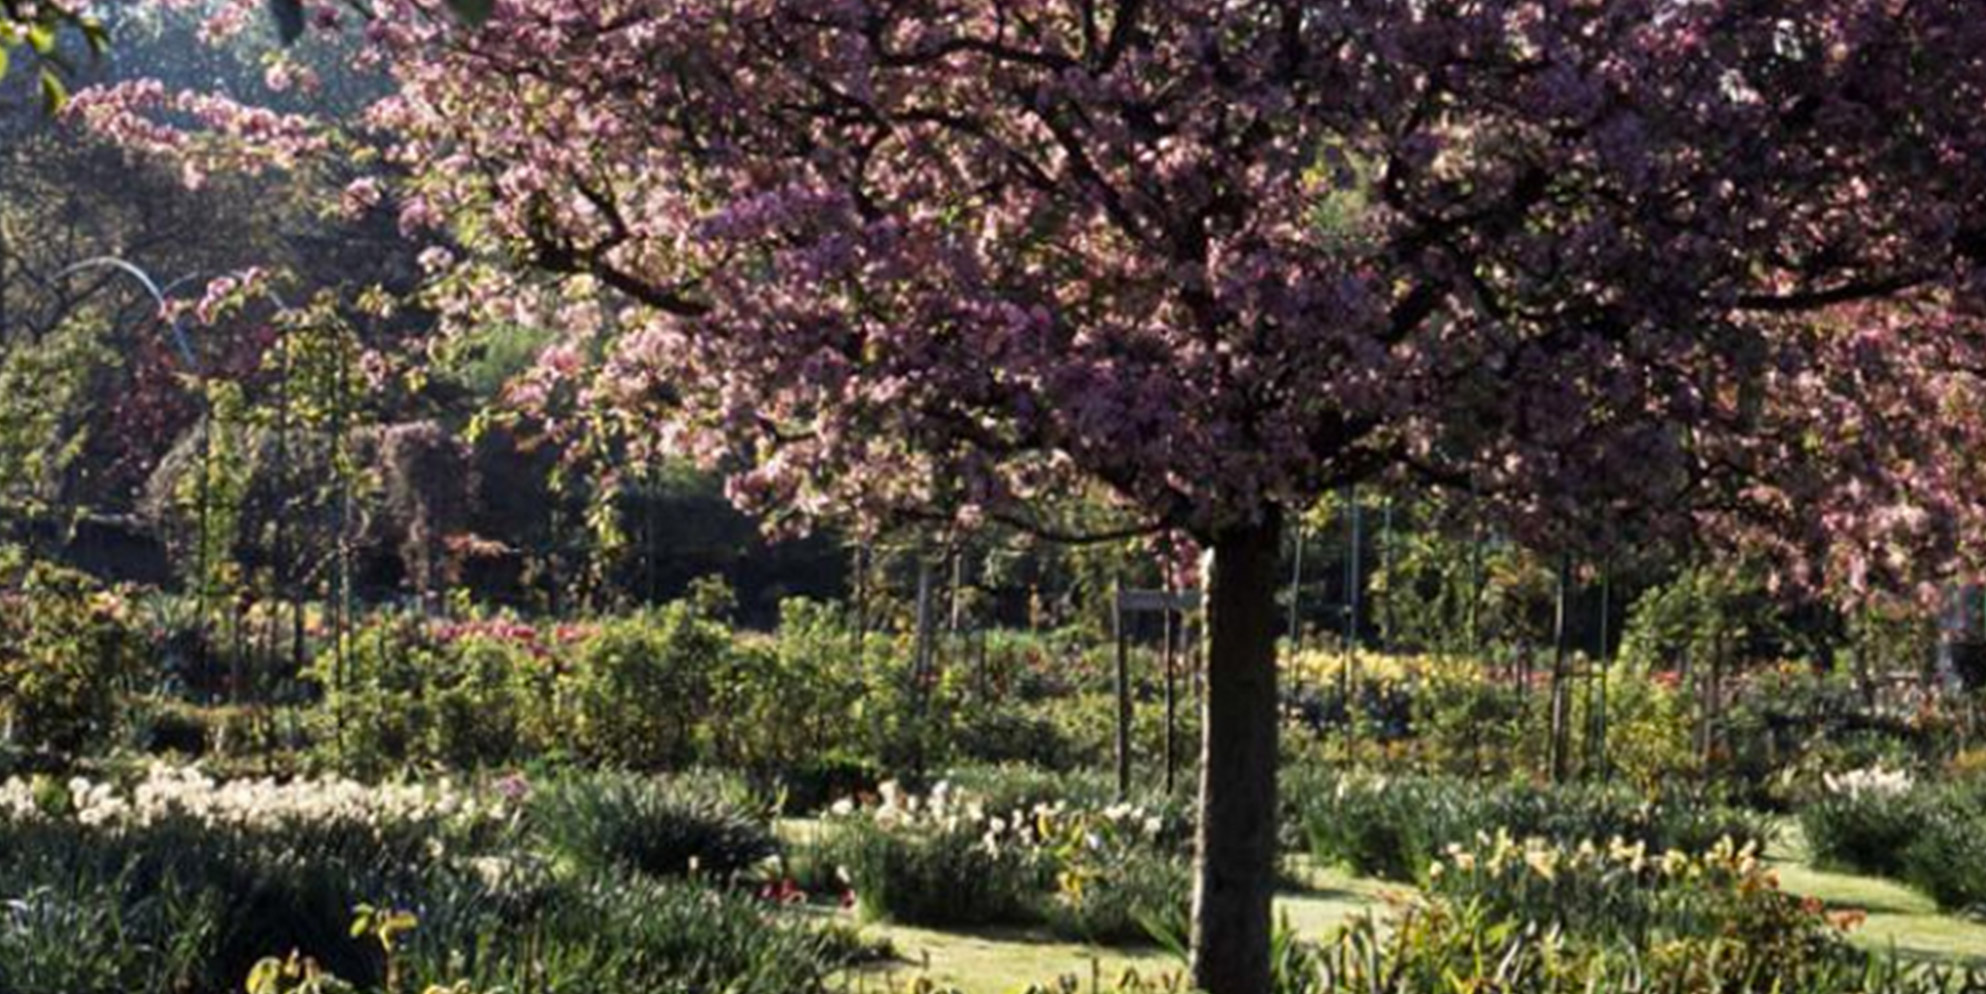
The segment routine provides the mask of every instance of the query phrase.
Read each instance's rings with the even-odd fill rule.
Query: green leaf
[[[285,45],[294,44],[303,34],[306,27],[306,16],[302,0],[269,0],[268,4],[269,10],[275,22],[280,40]]]
[[[4,80],[8,71],[10,58],[8,49],[4,45],[0,45],[0,80]]]
[[[464,23],[473,27],[479,27],[489,19],[494,10],[495,0],[448,0],[449,9]]]
[[[60,110],[67,103],[69,95],[67,87],[55,72],[45,68],[40,75],[40,86],[45,108],[51,113]]]
[[[110,48],[110,32],[103,22],[94,18],[85,18],[79,23],[79,27],[93,55],[100,57],[106,54]]]

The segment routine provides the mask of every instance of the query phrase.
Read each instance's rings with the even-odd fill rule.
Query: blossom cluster
[[[76,776],[56,795],[62,809],[54,812],[46,801],[50,792],[16,776],[0,785],[0,820],[25,821],[65,818],[85,827],[113,831],[144,828],[169,821],[190,820],[209,828],[280,829],[293,826],[339,824],[380,828],[410,823],[433,823],[495,814],[495,807],[445,782],[432,786],[369,784],[337,777],[281,782],[268,778],[219,781],[194,767],[160,764],[150,767],[142,779],[129,788]]]
[[[1857,597],[1943,574],[1986,513],[1971,471],[1983,441],[1978,218],[1986,214],[1986,143],[1971,95],[1986,87],[1986,25],[1970,0],[1811,0],[1791,19],[1781,5],[1657,2],[1272,5],[1190,0],[1118,4],[1106,30],[1094,4],[1006,0],[945,4],[755,0],[665,3],[504,2],[472,33],[418,0],[393,0],[353,30],[354,65],[384,70],[394,85],[361,117],[381,174],[343,187],[352,210],[392,202],[409,235],[449,233],[430,301],[450,328],[503,319],[572,330],[569,354],[603,357],[575,391],[626,431],[630,445],[738,468],[728,493],[747,506],[880,519],[902,510],[1054,526],[1063,496],[1106,491],[1132,525],[1212,536],[1335,487],[1402,474],[1470,491],[1521,540],[1563,547],[1695,529],[1737,534],[1784,563],[1784,582],[1838,584]],[[345,149],[326,122],[123,82],[78,95],[70,112],[90,129],[187,170],[283,168]],[[207,33],[237,33],[252,2],[222,0]],[[309,5],[329,28],[337,5]]]
[[[838,802],[829,811],[831,819],[866,819],[885,832],[947,834],[970,831],[978,834],[981,847],[990,855],[1016,851],[1025,853],[1070,840],[1090,849],[1101,849],[1114,844],[1155,842],[1166,833],[1168,825],[1163,815],[1137,804],[1122,802],[1098,808],[1072,805],[1065,800],[1042,802],[1001,812],[989,811],[981,798],[941,780],[924,797],[905,790],[894,780],[880,784],[877,804],[865,807],[848,798]]]
[[[1823,782],[1828,793],[1843,795],[1852,800],[1868,798],[1896,798],[1907,794],[1915,785],[1914,779],[1907,771],[1899,769],[1893,770],[1878,765],[1837,773],[1823,774]]]
[[[1664,878],[1699,877],[1708,874],[1726,874],[1738,879],[1753,876],[1761,869],[1761,855],[1757,841],[1738,842],[1727,835],[1705,853],[1693,854],[1675,848],[1651,855],[1646,841],[1629,842],[1617,834],[1603,844],[1587,839],[1574,846],[1563,846],[1540,837],[1517,839],[1501,828],[1495,834],[1479,833],[1474,846],[1451,843],[1429,869],[1430,880],[1438,882],[1453,873],[1496,877],[1508,872],[1527,870],[1542,881],[1556,881],[1562,873],[1589,874],[1623,873],[1636,878],[1652,871]]]

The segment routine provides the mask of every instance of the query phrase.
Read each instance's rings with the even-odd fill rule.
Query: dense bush
[[[1626,991],[1716,992],[1773,990],[1796,994],[1944,991],[1953,979],[1940,972],[1905,968],[1856,950],[1843,939],[1849,922],[1827,913],[1818,902],[1783,894],[1751,849],[1726,842],[1703,855],[1675,851],[1654,859],[1640,846],[1562,848],[1537,843],[1519,844],[1504,836],[1482,848],[1457,848],[1444,858],[1425,895],[1406,904],[1385,928],[1366,921],[1312,956],[1304,981],[1284,988],[1295,991],[1351,990],[1390,992],[1466,989],[1569,994]]]
[[[1034,917],[1033,898],[1044,885],[1045,876],[1023,848],[989,844],[990,825],[984,815],[953,809],[950,793],[939,789],[927,800],[899,793],[893,782],[884,785],[882,805],[870,812],[839,803],[812,858],[846,882],[863,916],[920,925],[949,926],[1026,923]]]
[[[886,771],[913,775],[956,762],[1019,761],[1054,769],[1102,763],[1113,748],[1115,704],[1105,692],[1038,699],[1028,695],[1047,685],[1048,641],[1009,633],[981,653],[947,657],[936,673],[918,674],[907,639],[882,633],[858,638],[836,606],[796,599],[785,603],[777,633],[736,632],[714,615],[706,597],[580,626],[537,627],[501,617],[442,622],[405,614],[382,614],[318,654],[308,674],[322,697],[310,723],[320,759],[336,769],[370,779],[410,770],[490,768],[549,759],[652,772],[706,765],[738,770],[768,788],[785,787],[793,811],[812,811],[853,790],[873,787]],[[1135,738],[1140,754],[1156,754],[1162,738],[1158,707],[1141,707]],[[1183,763],[1196,726],[1183,705],[1177,735]]]
[[[698,748],[698,708],[709,699],[712,681],[732,650],[731,633],[725,626],[700,614],[685,602],[610,621],[579,644],[570,680],[573,732],[580,754],[599,762],[646,770],[680,768],[694,761]]]
[[[353,945],[347,932],[351,908],[361,901],[427,892],[457,871],[448,853],[470,854],[486,848],[497,832],[494,820],[470,799],[451,791],[369,787],[346,781],[312,781],[289,786],[243,781],[219,785],[191,772],[160,769],[127,789],[84,781],[52,789],[14,781],[0,788],[0,894],[11,900],[41,895],[65,912],[7,919],[11,942],[37,947],[69,938],[68,923],[95,920],[106,924],[72,977],[120,975],[171,949],[169,966],[190,991],[235,990],[254,961],[271,951],[300,947],[346,977],[363,977],[373,966],[365,951]]]
[[[0,726],[9,730],[11,740],[32,748],[72,754],[106,744],[114,735],[124,698],[139,669],[138,640],[128,617],[128,607],[121,593],[103,588],[84,575],[43,563],[28,565],[0,559]]]
[[[548,707],[542,673],[550,672],[535,630],[517,623],[495,621],[471,625],[441,625],[412,615],[380,615],[316,658],[309,675],[322,691],[322,705],[315,726],[321,752],[340,770],[372,778],[411,768],[473,769],[509,763],[536,750],[530,713]]]
[[[585,875],[558,882],[525,906],[507,906],[502,894],[466,888],[448,896],[454,907],[424,915],[409,943],[401,975],[417,990],[431,984],[465,983],[475,991],[541,991],[568,994],[815,994],[844,989],[835,976],[867,952],[851,934],[839,928],[819,928],[752,897],[684,882],[605,875]]]
[[[1272,942],[1272,994],[1422,994],[1433,991],[1518,992],[1529,994],[1731,994],[1769,990],[1781,994],[1929,994],[1980,989],[1986,975],[1863,952],[1845,940],[1858,915],[1829,913],[1818,901],[1786,895],[1752,849],[1726,841],[1696,855],[1674,850],[1657,858],[1638,845],[1563,847],[1502,837],[1449,850],[1421,894],[1399,898],[1385,916],[1363,915],[1321,942],[1304,942],[1283,927]],[[1114,989],[1119,994],[1169,994],[1182,988],[1176,975],[1125,973]],[[1029,994],[1076,989],[1068,979],[1060,985],[1030,987]]]
[[[1800,822],[1814,861],[1823,866],[1898,877],[1905,868],[1904,856],[1920,830],[1926,813],[1911,777],[1904,772],[1872,767],[1840,775],[1828,775],[1823,791],[1800,811]]]
[[[781,604],[780,628],[774,638],[743,636],[712,675],[708,710],[717,726],[709,732],[707,762],[768,776],[802,767],[834,750],[848,747],[849,709],[863,694],[864,671],[857,665],[853,636],[840,625],[838,607],[792,598]]]
[[[1986,914],[1986,812],[1971,802],[1947,798],[1944,802],[1929,804],[1921,830],[1903,854],[1903,879],[1932,897],[1941,908],[1978,915]]]

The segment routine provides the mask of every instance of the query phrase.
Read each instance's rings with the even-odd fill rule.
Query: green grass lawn
[[[906,988],[918,978],[973,994],[1007,994],[1032,982],[1046,983],[1065,976],[1076,977],[1087,991],[1093,978],[1101,978],[1106,990],[1128,969],[1148,976],[1178,972],[1184,964],[1161,948],[1111,949],[1068,942],[1031,929],[990,929],[954,932],[887,924],[866,925],[865,934],[891,942],[899,959],[868,972],[857,988],[880,991]],[[1327,935],[1352,917],[1383,903],[1386,894],[1402,892],[1400,885],[1352,876],[1338,870],[1298,865],[1292,873],[1302,885],[1277,897],[1277,914],[1302,936]]]
[[[1796,823],[1784,823],[1772,851],[1782,887],[1789,892],[1819,898],[1834,908],[1863,910],[1869,917],[1850,937],[1861,946],[1879,950],[1892,949],[1905,956],[1986,965],[1986,923],[1941,914],[1931,898],[1894,881],[1818,869],[1811,865],[1808,849]]]
[[[974,994],[1008,994],[1032,982],[1046,983],[1063,976],[1075,976],[1087,991],[1093,976],[1100,977],[1106,990],[1127,969],[1148,975],[1176,972],[1182,964],[1161,949],[1107,949],[1066,942],[1031,930],[988,930],[953,932],[884,924],[866,926],[865,934],[888,940],[900,955],[898,961],[873,969],[858,981],[857,990],[881,991],[904,990],[919,978]],[[1899,883],[1812,868],[1796,827],[1788,826],[1775,850],[1774,865],[1787,892],[1820,898],[1834,908],[1865,910],[1868,919],[1853,935],[1854,941],[1872,950],[1896,949],[1900,955],[1986,965],[1986,924],[1939,913],[1930,899]],[[1337,869],[1313,867],[1299,861],[1291,873],[1298,885],[1278,897],[1277,912],[1302,936],[1325,936],[1358,913],[1383,910],[1386,894],[1403,892],[1401,885],[1352,876]]]

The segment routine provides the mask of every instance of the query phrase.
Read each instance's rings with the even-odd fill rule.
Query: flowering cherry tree
[[[588,395],[648,445],[725,464],[744,505],[875,518],[905,512],[1004,522],[1067,538],[1071,495],[1105,494],[1119,516],[1109,533],[1184,531],[1209,550],[1210,673],[1203,750],[1192,982],[1213,994],[1267,990],[1276,769],[1275,568],[1283,518],[1331,487],[1390,477],[1472,490],[1527,536],[1569,547],[1617,526],[1714,528],[1759,540],[1797,581],[1875,585],[1908,581],[1948,562],[1975,507],[1966,455],[1977,447],[1979,267],[1986,262],[1986,22],[1963,0],[505,0],[468,31],[436,0],[376,0],[362,26],[363,56],[398,83],[365,117],[388,178],[347,191],[359,209],[397,209],[405,231],[432,238],[433,304],[453,323],[534,316],[572,330],[545,373],[570,375],[591,336],[610,341]],[[199,166],[275,163],[327,147],[323,123],[133,84],[78,97],[75,112],[105,131]],[[330,28],[353,17],[327,4],[314,15]]]

